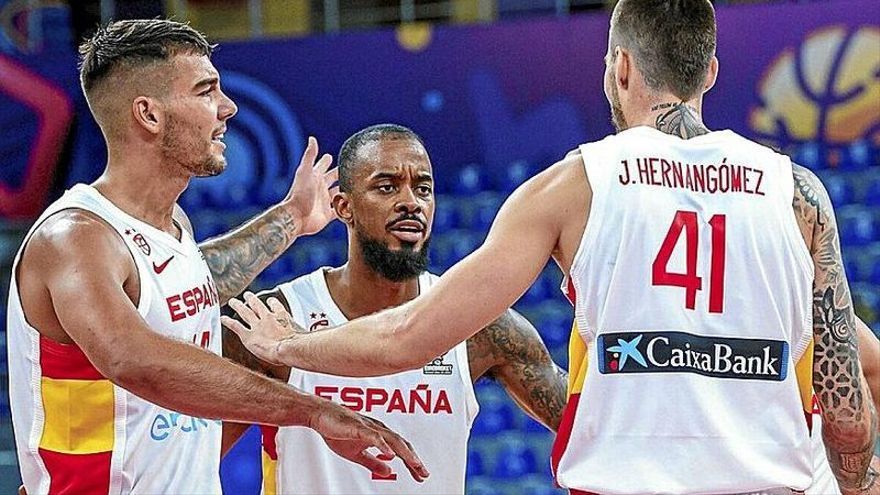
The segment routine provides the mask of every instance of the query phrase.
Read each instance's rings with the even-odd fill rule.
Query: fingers
[[[286,315],[288,314],[282,303],[275,297],[268,298],[268,305],[273,315],[278,316]]]
[[[317,140],[311,136],[308,139],[307,145],[300,162],[297,172],[301,170],[310,170],[315,162],[318,152],[318,147]]]
[[[221,324],[231,330],[235,333],[244,341],[245,334],[250,333],[250,330],[238,321],[228,316],[221,316]]]
[[[385,477],[389,476],[392,472],[391,468],[386,461],[381,460],[378,456],[369,453],[366,449],[348,459],[365,467],[378,476]]]
[[[244,292],[244,299],[248,307],[253,310],[257,317],[261,319],[271,316],[269,309],[258,297],[251,292]]]
[[[335,168],[325,173],[324,172],[324,177],[325,185],[329,188],[332,184],[338,180],[338,176],[339,172],[338,168]]]
[[[332,163],[333,159],[332,155],[328,154],[324,154],[317,163],[314,167],[315,171],[323,174],[327,173],[327,171]]]
[[[415,452],[411,444],[400,436],[388,430],[384,434],[385,439],[396,454],[404,463],[414,480],[421,482],[429,476],[430,474],[424,464]]]
[[[251,328],[259,319],[249,306],[243,302],[235,298],[231,298],[228,303],[230,308],[234,310]]]

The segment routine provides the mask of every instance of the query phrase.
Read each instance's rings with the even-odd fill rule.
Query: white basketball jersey
[[[264,494],[463,494],[464,490],[468,440],[472,423],[478,408],[470,376],[466,343],[463,342],[422,368],[381,377],[351,378],[291,369],[289,384],[299,389],[328,399],[381,421],[409,441],[431,471],[431,476],[423,483],[414,482],[400,458],[391,463],[394,474],[388,479],[379,479],[362,467],[336,456],[317,433],[309,429],[296,427],[264,428]],[[279,287],[289,304],[292,316],[299,325],[314,330],[341,325],[347,320],[332,299],[325,280],[325,267]],[[436,276],[426,273],[419,277],[420,292],[426,290],[437,280]]]
[[[806,489],[812,481],[811,440],[794,366],[811,343],[813,265],[792,211],[793,179],[790,159],[726,130],[684,140],[647,127],[637,127],[580,148],[592,193],[590,218],[571,268],[577,326],[586,346],[586,365],[580,396],[570,401],[554,452],[557,480],[564,488],[606,494],[658,493],[681,494],[775,492]]]
[[[63,493],[140,494],[220,494],[219,469],[221,429],[220,422],[190,417],[159,407],[111,383],[95,369],[78,346],[59,343],[41,336],[26,320],[21,305],[15,275],[22,249],[15,258],[9,296],[7,328],[11,410],[18,456],[24,485],[29,494]],[[124,213],[91,186],[80,184],[68,191],[41,215],[21,246],[48,217],[64,209],[88,210],[107,222],[125,242],[136,265],[140,281],[140,297],[136,310],[156,333],[199,345],[218,355],[221,351],[219,298],[209,269],[192,237],[183,230],[180,240]],[[82,307],[81,311],[102,311],[98,308]]]

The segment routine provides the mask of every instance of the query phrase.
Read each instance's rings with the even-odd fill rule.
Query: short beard
[[[190,142],[186,142],[184,127],[175,117],[169,115],[167,121],[167,128],[162,138],[162,153],[168,163],[177,163],[185,170],[196,177],[207,177],[219,175],[226,167],[225,158],[216,159],[210,152],[210,147],[206,149]],[[196,149],[204,152],[204,157],[195,157]]]
[[[417,277],[426,271],[429,263],[428,250],[431,237],[426,238],[420,250],[416,251],[409,243],[404,243],[400,250],[395,251],[388,248],[384,243],[369,237],[359,231],[355,231],[364,261],[370,269],[390,281],[395,282],[403,282]]]
[[[627,129],[629,127],[621,107],[619,95],[616,85],[611,85],[611,121],[617,133]]]

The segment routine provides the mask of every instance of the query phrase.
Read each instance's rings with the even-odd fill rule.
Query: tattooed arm
[[[521,409],[553,431],[557,430],[567,398],[567,373],[553,362],[537,331],[522,315],[511,309],[466,341],[472,381],[486,375],[498,380]]]
[[[807,169],[794,165],[795,190],[793,206],[797,220],[814,262],[813,315],[815,350],[814,373],[814,388],[820,403],[823,419],[823,435],[830,463],[844,494],[857,493],[876,481],[876,472],[869,468],[877,429],[877,413],[871,401],[868,388],[860,366],[855,317],[852,301],[843,267],[837,227],[830,199],[818,178]]]
[[[330,204],[336,188],[331,188],[337,177],[337,170],[328,171],[333,158],[326,154],[315,164],[319,149],[314,138],[309,138],[308,144],[295,175],[293,185],[284,200],[230,233],[204,242],[200,246],[214,279],[222,304],[241,293],[253,280],[262,271],[288,248],[298,236],[311,234],[319,231],[335,217]]]

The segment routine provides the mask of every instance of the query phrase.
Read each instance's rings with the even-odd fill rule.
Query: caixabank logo
[[[626,332],[601,334],[598,338],[598,363],[600,374],[658,373],[693,373],[716,378],[724,378],[781,381],[787,377],[789,347],[786,341],[755,339],[710,337],[672,331],[666,332]]]
[[[786,48],[768,65],[757,87],[760,102],[750,111],[749,124],[759,140],[785,152],[807,166],[838,166],[844,159],[869,165],[880,146],[880,52],[880,29],[876,26],[847,27],[834,25],[812,31],[799,46]]]

